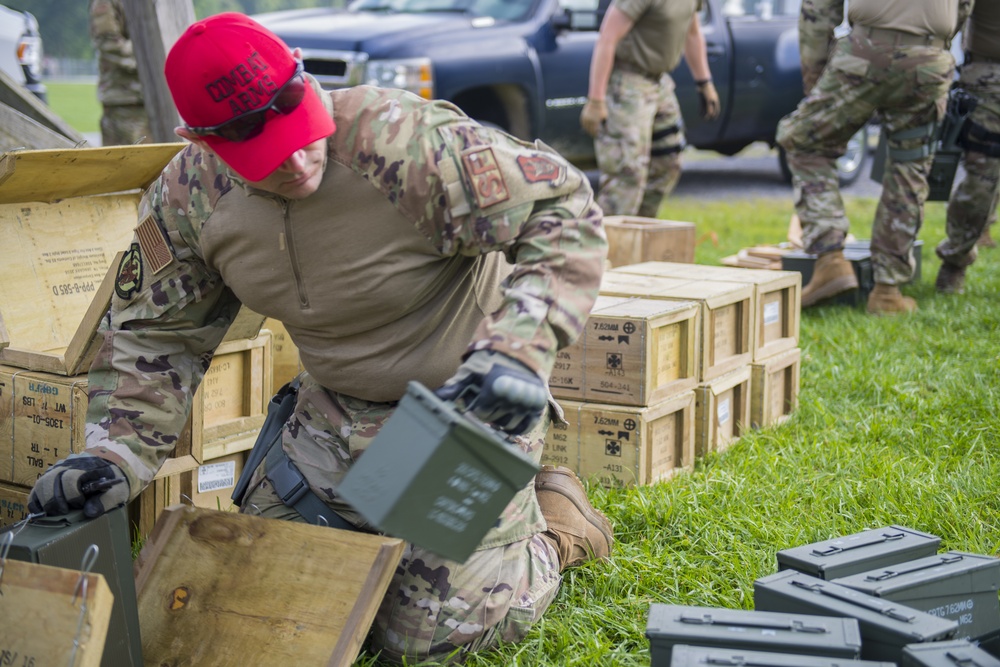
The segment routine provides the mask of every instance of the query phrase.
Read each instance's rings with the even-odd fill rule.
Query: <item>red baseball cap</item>
[[[201,134],[201,138],[236,172],[250,181],[262,180],[277,169],[291,154],[309,144],[333,134],[335,124],[320,98],[307,81],[301,86],[290,80],[299,74],[298,64],[287,45],[273,33],[246,15],[238,13],[222,13],[197,22],[188,27],[170,50],[165,63],[166,79],[180,116],[189,128],[198,129],[216,128],[239,117],[243,126],[247,124],[249,113],[264,109],[263,115],[249,116],[249,120],[264,121],[248,138],[233,141],[214,134]],[[283,105],[283,112],[274,107],[279,92],[289,89],[297,93],[304,88],[304,94],[297,106]]]

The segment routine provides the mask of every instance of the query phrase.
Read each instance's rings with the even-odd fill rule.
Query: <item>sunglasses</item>
[[[304,67],[302,61],[296,61],[296,68],[292,77],[276,91],[268,104],[264,107],[247,112],[218,125],[209,127],[186,127],[189,131],[200,136],[217,136],[232,142],[242,142],[261,134],[265,126],[267,113],[272,110],[281,115],[290,113],[300,105],[304,97],[307,84],[303,75]]]

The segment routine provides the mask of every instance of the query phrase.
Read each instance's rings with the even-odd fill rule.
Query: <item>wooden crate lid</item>
[[[801,272],[789,271],[695,264],[671,262],[650,261],[615,268],[610,271],[628,274],[684,278],[691,280],[701,280],[741,282],[774,286],[790,286],[801,281]]]
[[[674,221],[655,218],[650,218],[635,216],[616,215],[614,216],[605,216],[602,223],[606,226],[649,230],[660,229],[688,229],[693,230],[696,225],[692,222]]]
[[[397,538],[265,518],[256,516],[176,505],[165,509],[135,562],[136,585],[145,664],[292,664],[348,667],[354,663],[404,549],[404,542]]]
[[[7,152],[0,157],[0,203],[36,202],[51,202],[67,198],[141,189],[150,184],[185,144],[181,143],[170,143],[90,148],[58,149]]]

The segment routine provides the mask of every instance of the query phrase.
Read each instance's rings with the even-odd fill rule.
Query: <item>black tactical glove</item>
[[[479,419],[513,435],[519,435],[528,431],[539,421],[547,404],[548,392],[542,380],[523,364],[499,352],[481,350],[473,353],[460,365],[456,374],[434,392],[439,398],[457,403],[461,401]]]
[[[86,518],[95,518],[107,511],[126,503],[130,495],[129,485],[123,471],[116,465],[102,458],[87,453],[73,454],[51,466],[36,482],[29,496],[28,508],[31,513],[44,513],[50,516],[64,515],[75,509],[83,509]]]

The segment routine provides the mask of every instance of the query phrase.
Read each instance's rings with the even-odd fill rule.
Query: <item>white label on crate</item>
[[[198,474],[198,493],[206,493],[235,486],[236,461],[227,461],[225,462],[206,464],[199,467]]]
[[[730,398],[725,398],[719,402],[717,409],[717,417],[719,425],[727,423],[730,418]]]
[[[780,320],[780,301],[773,301],[764,305],[764,324],[768,325],[776,323]]]

